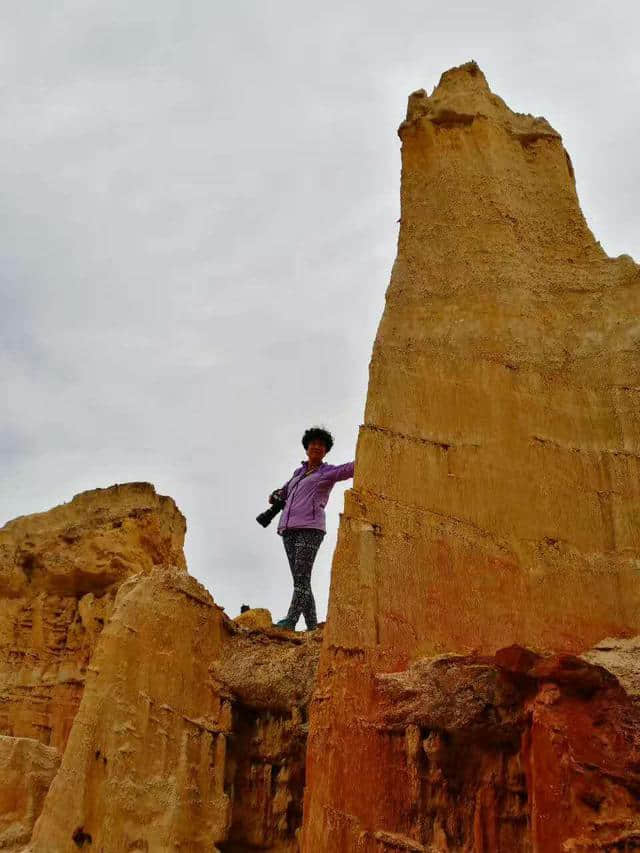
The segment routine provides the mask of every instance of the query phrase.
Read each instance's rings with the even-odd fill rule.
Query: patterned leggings
[[[294,585],[293,593],[289,609],[286,618],[287,623],[294,629],[302,612],[306,623],[308,631],[317,628],[317,620],[315,602],[310,583],[312,567],[319,547],[325,535],[325,531],[311,528],[291,528],[283,530],[282,537],[290,567]]]

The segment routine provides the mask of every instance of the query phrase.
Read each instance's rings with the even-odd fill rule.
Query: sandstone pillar
[[[622,637],[640,633],[640,272],[630,257],[609,258],[593,237],[580,210],[571,162],[558,133],[543,119],[512,112],[491,90],[475,62],[445,73],[431,96],[414,92],[399,132],[402,142],[401,223],[398,250],[373,350],[365,415],[358,438],[354,487],[347,493],[333,563],[329,610],[316,692],[311,711],[303,848],[305,852],[421,850],[415,800],[410,757],[420,746],[391,736],[377,721],[377,674],[403,670],[418,659],[446,653],[488,655],[516,643],[541,652],[581,653],[605,637]],[[463,849],[496,850],[477,841]]]

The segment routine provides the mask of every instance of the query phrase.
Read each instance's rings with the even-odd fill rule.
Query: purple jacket
[[[323,462],[316,470],[307,477],[303,477],[308,465],[307,460],[303,460],[303,464],[295,470],[292,477],[282,488],[286,503],[281,513],[277,531],[280,536],[286,528],[311,528],[320,529],[326,532],[325,507],[332,489],[337,481],[344,480],[352,477],[354,472],[354,461],[338,465],[332,465]]]

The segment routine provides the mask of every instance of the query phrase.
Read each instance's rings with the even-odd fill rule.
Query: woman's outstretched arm
[[[333,466],[329,473],[331,481],[335,482],[347,479],[353,477],[355,461],[344,463],[344,464]]]

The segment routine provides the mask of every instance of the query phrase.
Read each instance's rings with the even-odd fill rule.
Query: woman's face
[[[316,464],[322,461],[322,459],[326,453],[326,447],[323,441],[319,439],[314,439],[309,444],[307,448],[307,455],[310,462]]]

